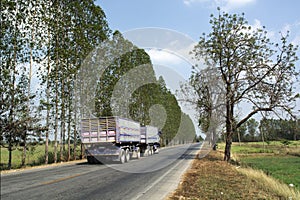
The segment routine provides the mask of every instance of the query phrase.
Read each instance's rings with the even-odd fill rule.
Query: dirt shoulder
[[[205,158],[199,159],[195,159],[192,164],[191,168],[187,171],[181,183],[177,189],[172,195],[167,198],[168,200],[187,199],[257,199],[284,199],[284,198],[275,194],[274,192],[259,184],[259,180],[255,180],[251,179],[244,175],[238,172],[236,167],[226,162],[222,161],[222,154],[217,151],[211,151]]]

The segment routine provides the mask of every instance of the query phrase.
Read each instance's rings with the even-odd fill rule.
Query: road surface
[[[162,149],[159,153],[149,157],[144,157],[138,160],[133,160],[124,164],[111,164],[107,165],[95,164],[91,165],[86,162],[26,170],[21,172],[10,173],[1,175],[1,200],[12,199],[52,199],[70,199],[74,200],[79,199],[98,199],[102,200],[111,199],[115,200],[120,199],[128,199],[132,200],[145,199],[162,199],[177,188],[181,176],[188,167],[194,157],[199,150],[201,143],[179,146]]]

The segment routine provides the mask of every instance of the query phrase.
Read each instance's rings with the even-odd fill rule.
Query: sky
[[[186,41],[189,42],[191,48],[199,39],[202,33],[210,33],[210,26],[209,22],[211,14],[218,15],[217,7],[220,7],[222,11],[239,14],[244,13],[249,25],[256,27],[260,27],[265,26],[271,41],[275,42],[279,42],[281,36],[280,32],[284,34],[288,31],[290,32],[289,41],[296,45],[300,45],[300,15],[299,11],[300,5],[300,0],[288,0],[284,1],[280,0],[97,0],[96,4],[100,6],[105,13],[109,27],[113,30],[119,30],[130,40],[135,44],[140,42],[136,38],[135,34],[137,29],[145,29],[149,32],[147,28],[154,28],[173,31],[173,36],[178,33],[184,36]],[[173,79],[168,81],[168,76],[178,76],[178,82],[183,79],[187,80],[191,72],[191,63],[189,59],[184,59],[186,54],[182,54],[179,50],[163,51],[168,48],[159,47],[161,48],[146,48],[147,53],[150,55],[156,73],[163,76],[166,81],[167,85],[173,92],[179,87],[179,83],[172,83]],[[297,67],[300,71],[300,62],[298,62]],[[141,45],[143,48],[148,46]],[[300,57],[299,50],[297,55]]]
[[[245,13],[245,17],[251,25],[259,24],[263,25],[272,33],[276,34],[280,31],[284,31],[288,29],[291,31],[291,39],[300,44],[300,15],[299,11],[300,5],[300,1],[296,0],[288,0],[284,1],[280,0],[97,0],[96,4],[100,6],[105,12],[109,26],[113,30],[119,30],[122,32],[137,28],[148,27],[157,27],[170,29],[178,31],[188,35],[196,41],[203,32],[208,32],[210,28],[209,22],[210,14],[217,14],[217,9],[218,5],[224,11],[231,13]]]

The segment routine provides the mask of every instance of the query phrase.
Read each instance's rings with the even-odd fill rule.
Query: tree
[[[213,147],[218,139],[218,134],[216,133],[221,131],[217,129],[224,123],[223,117],[224,115],[224,88],[221,77],[217,75],[217,69],[210,67],[205,68],[199,71],[193,71],[188,84],[192,86],[194,92],[193,96],[200,97],[193,100],[199,115],[199,126],[209,140],[209,144]],[[184,93],[187,97],[191,91],[187,85],[181,88],[183,95]]]
[[[299,119],[293,120],[292,119],[288,120],[276,119],[271,119],[263,118],[260,122],[260,127],[259,125],[260,132],[264,137],[267,141],[276,140],[283,140],[281,139],[288,140],[297,140],[298,137],[299,139]]]
[[[161,128],[162,132],[161,136],[163,145],[169,145],[172,141],[174,144],[176,138],[175,137],[178,132],[179,134],[179,129],[181,124],[182,116],[182,112],[176,98],[166,86],[164,79],[160,76],[156,85],[158,88],[158,93],[156,97],[156,104],[160,105],[166,111],[162,113],[161,113],[159,107],[156,112],[160,112],[159,116],[166,115],[162,118],[165,118],[165,122]],[[161,122],[153,125],[160,127],[161,126]]]
[[[48,163],[48,151],[49,135],[54,133],[54,162],[57,162],[58,145],[56,140],[60,139],[60,157],[62,161],[65,148],[64,141],[68,140],[68,161],[71,155],[70,140],[72,136],[77,140],[77,119],[79,107],[75,96],[76,80],[81,69],[83,61],[91,51],[105,40],[109,38],[110,32],[104,12],[100,7],[95,5],[94,0],[80,1],[60,1],[52,0],[47,2],[39,0],[7,0],[1,2],[1,28],[0,43],[1,59],[0,82],[0,122],[1,144],[9,149],[9,168],[11,167],[12,151],[19,146],[23,149],[22,160],[22,165],[26,164],[27,141],[33,137],[40,137],[42,132],[46,130],[45,139],[45,162]],[[40,94],[37,98],[32,91],[32,82],[39,85]],[[33,72],[37,72],[41,82],[32,81]],[[38,113],[35,107],[40,101]],[[74,142],[74,153],[78,142]]]
[[[224,160],[228,161],[230,160],[232,137],[237,131],[239,127],[254,115],[260,112],[271,112],[278,113],[278,111],[284,111],[293,116],[292,110],[295,105],[294,102],[297,97],[294,93],[293,86],[296,78],[299,74],[295,69],[295,63],[297,60],[296,52],[298,48],[287,42],[288,35],[282,35],[280,45],[271,43],[267,36],[267,32],[264,27],[253,30],[246,20],[243,13],[240,15],[221,12],[219,8],[219,13],[217,17],[211,16],[210,22],[212,29],[211,33],[201,36],[199,42],[194,48],[193,53],[196,59],[203,60],[209,66],[217,69],[217,74],[222,80],[224,86],[225,96],[224,104],[225,106],[225,120],[226,128],[225,135],[226,143],[224,155]],[[235,115],[237,107],[242,102],[247,102],[252,105],[252,108],[245,117],[238,121],[235,121]]]
[[[175,135],[175,140],[178,140],[178,143],[181,144],[189,143],[191,142],[197,137],[196,134],[194,125],[191,119],[188,114],[182,113],[181,114],[181,121],[179,129],[176,136]]]
[[[248,133],[250,137],[250,140],[254,141],[255,140],[256,132],[257,134],[257,129],[259,124],[258,123],[254,118],[251,118],[246,122],[247,126]]]
[[[31,9],[34,6],[25,1],[5,1],[1,3],[1,36],[0,40],[1,62],[0,78],[1,104],[0,118],[1,134],[1,143],[8,148],[9,154],[8,168],[11,169],[12,152],[16,146],[22,142],[24,147],[23,150],[23,154],[22,165],[25,165],[27,132],[31,130],[33,119],[30,115],[29,110],[29,104],[32,97],[29,90],[30,78],[26,73],[27,68],[26,64],[33,58],[32,44],[31,46],[32,41],[27,32],[29,27],[28,16],[33,14],[28,7],[29,5]]]
[[[54,162],[57,162],[58,158],[57,156],[58,150],[57,140],[60,139],[60,159],[63,160],[63,153],[66,149],[64,144],[67,140],[67,161],[71,156],[71,134],[74,133],[73,139],[77,140],[77,128],[78,110],[80,109],[78,100],[75,97],[79,95],[75,89],[78,85],[75,79],[82,78],[78,75],[81,71],[83,61],[92,50],[109,37],[110,30],[105,19],[105,15],[101,8],[95,5],[93,0],[83,1],[75,0],[77,1],[49,1],[45,8],[45,15],[41,19],[45,25],[46,38],[44,41],[45,59],[43,60],[44,68],[40,70],[40,76],[44,91],[41,91],[41,104],[40,109],[46,111],[45,118],[45,126],[48,131],[46,131],[45,160],[47,164],[48,156],[48,139],[50,133],[54,133]],[[74,142],[74,153],[76,149],[77,142]],[[60,138],[57,132],[60,131]]]

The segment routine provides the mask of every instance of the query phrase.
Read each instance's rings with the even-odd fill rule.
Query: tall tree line
[[[259,128],[260,134],[264,137],[266,141],[279,140],[285,139],[288,140],[299,140],[300,138],[300,121],[299,119],[295,120],[279,119],[271,119],[263,118],[260,122]]]
[[[117,113],[124,117],[131,117],[144,125],[151,123],[156,126],[154,118],[151,114],[151,108],[157,104],[163,106],[167,116],[165,125],[161,127],[165,144],[171,141],[178,131],[181,118],[181,111],[175,97],[166,87],[162,78],[157,82],[149,55],[143,50],[136,47],[130,42],[123,38],[120,32],[116,31],[112,34],[108,26],[105,14],[101,8],[95,5],[94,0],[79,1],[67,0],[62,1],[54,0],[47,1],[37,0],[2,0],[1,5],[1,36],[0,40],[1,62],[0,81],[1,99],[0,120],[1,146],[8,148],[9,153],[8,168],[11,168],[12,160],[12,151],[22,146],[22,166],[26,165],[26,156],[31,140],[38,139],[45,142],[45,152],[44,163],[64,161],[76,158],[76,152],[79,136],[78,131],[79,119],[86,116],[97,116],[110,115]],[[49,144],[53,145],[53,156],[49,157]],[[123,91],[114,90],[114,86],[119,85]],[[142,66],[134,72],[136,66]],[[97,74],[102,74],[101,78]],[[122,106],[124,102],[127,106]]]
[[[117,56],[113,60],[109,60],[108,65],[103,71],[97,85],[95,100],[95,116],[119,116],[132,119],[139,122],[142,125],[152,125],[158,127],[162,132],[161,136],[163,144],[168,145],[175,137],[179,132],[179,126],[181,122],[181,115],[183,115],[175,97],[167,88],[165,82],[161,76],[157,81],[155,74],[149,55],[142,49],[137,48],[129,41],[123,38],[122,34],[117,31],[113,33],[113,51]],[[195,130],[186,128],[191,126],[181,127],[181,133],[176,140],[188,141],[188,134],[192,135],[190,141],[192,141],[195,135]],[[183,116],[185,125],[190,125],[185,115]],[[109,56],[112,51],[106,50]]]
[[[110,30],[107,24],[105,15],[101,8],[95,5],[93,0],[83,1],[28,1],[23,0],[11,1],[1,1],[1,69],[0,73],[1,103],[1,125],[1,145],[8,148],[9,154],[8,168],[11,168],[11,152],[20,144],[24,145],[23,157],[26,158],[26,143],[33,137],[45,137],[45,163],[48,163],[48,154],[49,136],[54,139],[54,162],[71,159],[71,154],[75,160],[75,153],[71,151],[71,138],[75,139],[73,148],[75,152],[77,134],[76,121],[78,117],[79,103],[74,101],[75,91],[75,81],[79,73],[81,64],[90,51],[110,36]],[[33,86],[40,89],[38,93],[33,93]],[[32,76],[37,76],[39,81],[33,79]],[[65,147],[65,141],[67,141],[67,151]],[[22,165],[25,165],[25,159],[23,159]],[[67,152],[65,157],[64,152]]]

